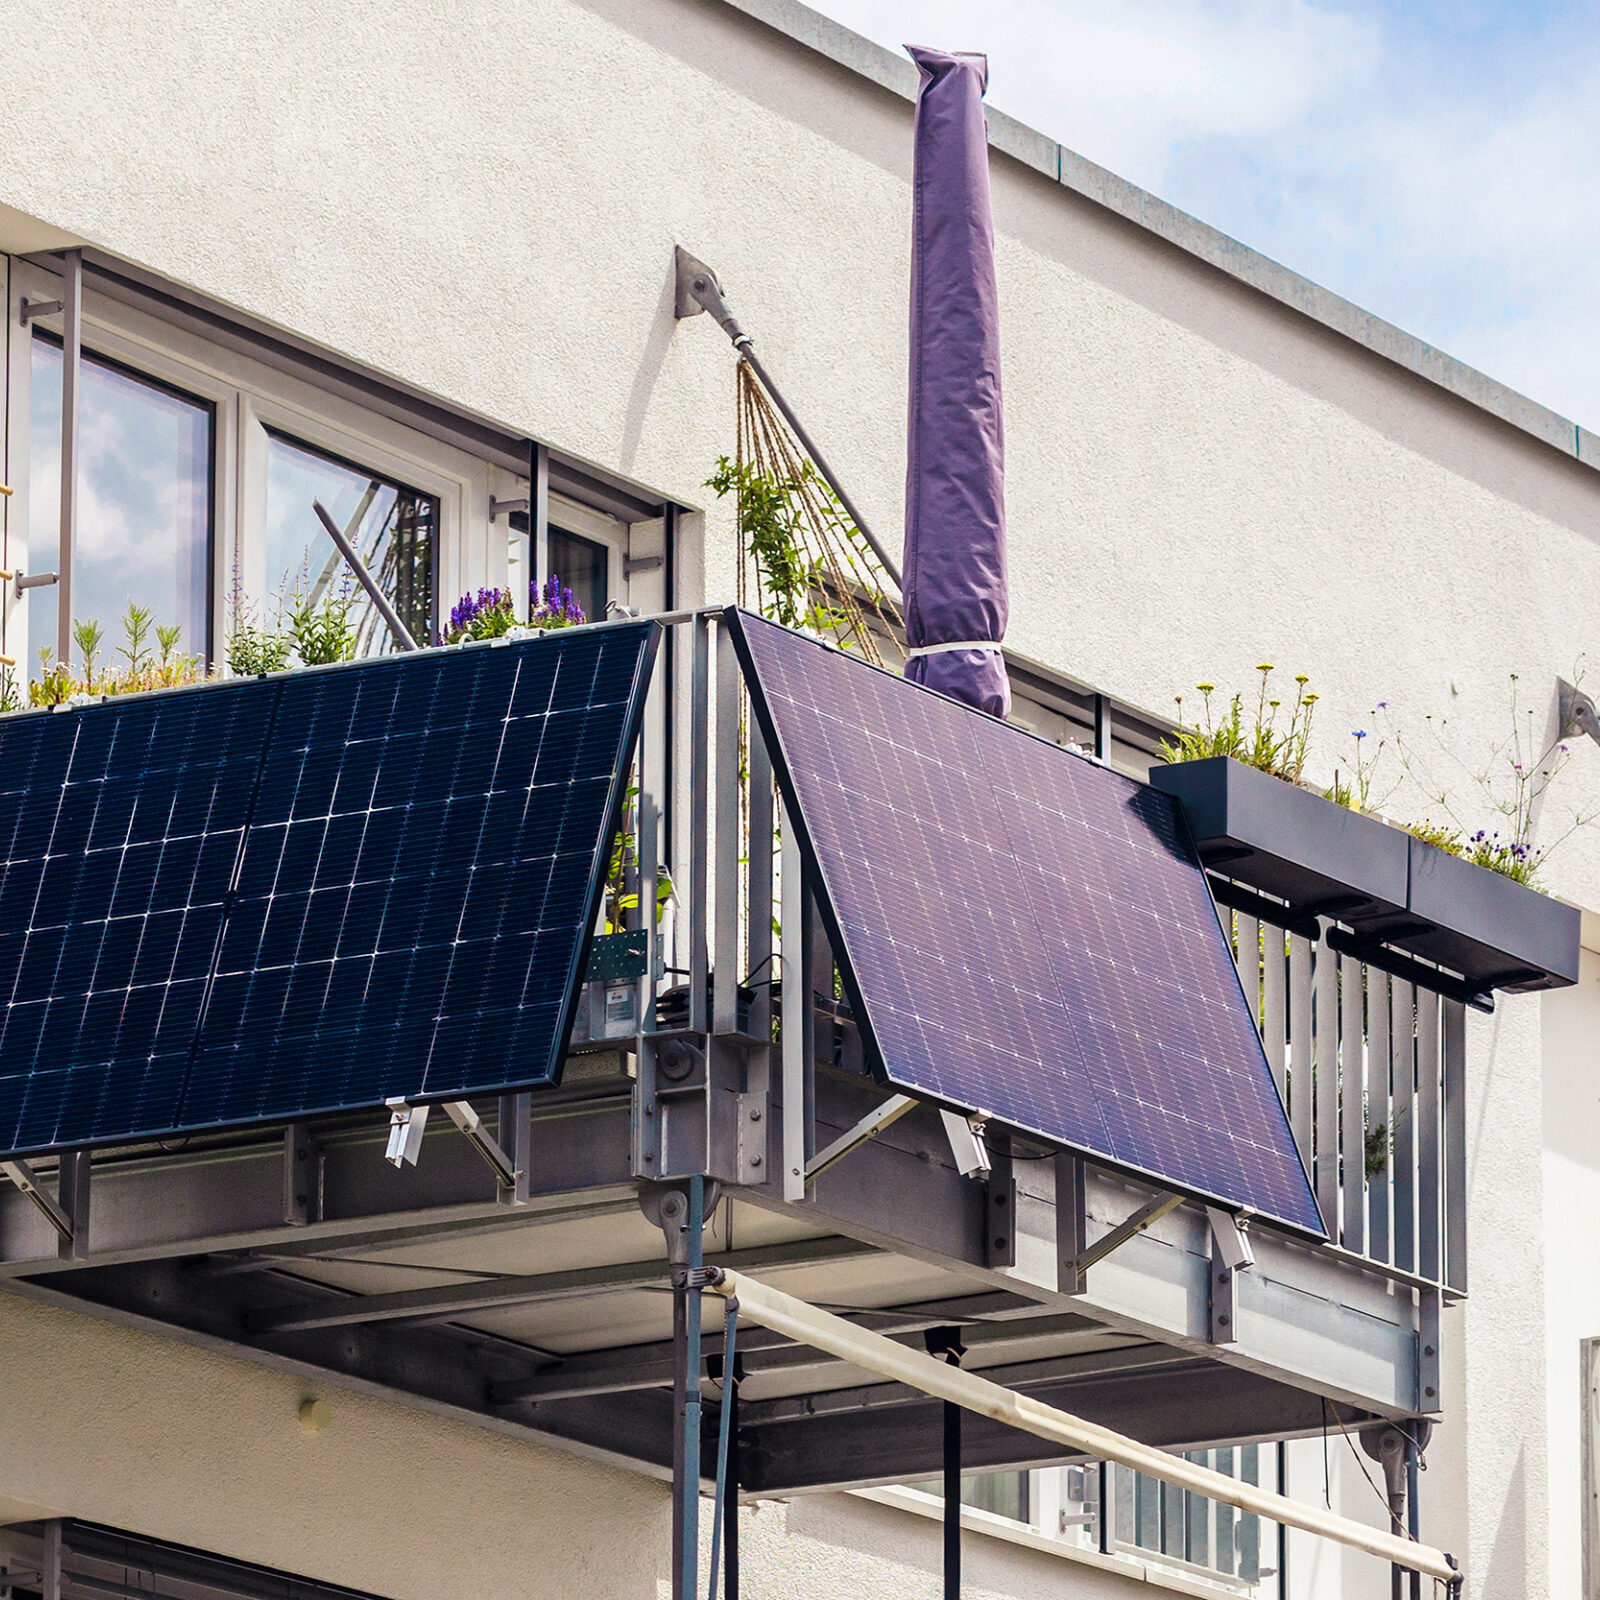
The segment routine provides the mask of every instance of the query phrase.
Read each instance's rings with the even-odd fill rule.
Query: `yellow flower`
[[[1196,685],[1198,691],[1204,694],[1208,694],[1214,691],[1215,685],[1208,682],[1201,682]]]
[[[1258,663],[1255,670],[1262,673],[1269,673],[1275,669],[1273,664],[1269,663]]]

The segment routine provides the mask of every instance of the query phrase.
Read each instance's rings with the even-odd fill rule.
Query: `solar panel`
[[[389,1098],[445,1099],[550,1081],[557,1073],[660,630],[619,624],[500,646],[431,652],[0,720],[0,1151],[23,1153],[377,1105]]]
[[[1195,853],[1173,800],[1147,786],[828,647],[744,613],[729,612],[730,627],[875,1075],[888,1084],[1037,1135],[1181,1192],[1254,1210],[1320,1237],[1324,1231]]]

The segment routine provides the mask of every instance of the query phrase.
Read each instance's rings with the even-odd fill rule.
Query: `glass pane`
[[[178,626],[178,652],[206,656],[209,650],[209,574],[213,408],[86,355],[82,359],[79,392],[78,512],[72,585],[74,618],[97,622],[104,631],[100,668],[121,665],[122,619],[131,603],[149,610],[153,626]],[[37,334],[31,344],[28,566],[35,571],[58,570],[59,542],[62,353],[59,343]],[[57,591],[47,588],[31,591],[29,607],[30,673],[40,674],[39,648],[57,645]]]
[[[604,545],[551,526],[548,535],[549,574],[558,578],[563,588],[570,588],[587,621],[591,622],[604,620],[608,595],[607,575],[608,551]]]
[[[312,507],[319,499],[344,530],[415,639],[424,645],[435,640],[434,568],[439,516],[438,499],[325,455],[285,436],[268,433],[265,595],[260,597],[269,623],[286,614],[298,594],[317,604],[332,596],[349,594],[358,656],[386,654],[398,648],[379,614],[350,572]]]

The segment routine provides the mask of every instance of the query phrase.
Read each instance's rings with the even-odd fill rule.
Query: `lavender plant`
[[[576,601],[570,587],[563,587],[557,574],[552,573],[543,586],[536,586],[531,593],[530,626],[544,630],[581,625],[587,621],[584,611]]]
[[[457,643],[467,639],[487,639],[502,636],[516,625],[512,593],[496,588],[481,588],[474,594],[464,594],[452,609],[445,635],[446,643]]]

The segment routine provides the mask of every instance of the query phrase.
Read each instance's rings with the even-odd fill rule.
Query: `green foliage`
[[[159,653],[158,665],[163,671],[168,669],[171,664],[174,653],[181,638],[181,625],[157,625],[156,630]]]
[[[84,662],[84,682],[91,686],[95,680],[95,664],[104,635],[102,627],[92,619],[79,619],[74,623],[73,636]]]
[[[289,664],[290,642],[285,636],[248,622],[235,624],[228,640],[226,662],[230,673],[240,677],[260,675],[284,670]]]
[[[630,782],[624,797],[622,822],[611,852],[604,889],[605,931],[610,934],[625,931],[628,913],[639,909],[640,897],[637,874],[638,850],[637,817],[638,783]],[[674,886],[666,867],[658,865],[655,920],[659,924],[674,893]]]
[[[1380,1177],[1387,1169],[1393,1142],[1391,1134],[1385,1123],[1378,1123],[1367,1130],[1364,1141],[1364,1167],[1366,1175],[1369,1179]]]
[[[791,628],[807,627],[819,632],[836,632],[844,619],[841,613],[816,598],[824,591],[825,566],[822,559],[809,557],[805,549],[803,496],[819,491],[820,480],[809,460],[802,463],[798,477],[772,477],[750,463],[740,464],[723,455],[707,485],[721,498],[736,494],[741,536],[757,566],[762,615]]]
[[[21,708],[22,701],[15,677],[9,668],[0,667],[0,714],[16,711]]]
[[[352,624],[353,596],[347,583],[337,594],[328,594],[319,602],[314,602],[304,589],[297,590],[291,601],[288,623],[289,638],[301,663],[308,666],[333,664],[353,660],[357,641],[355,628]]]
[[[54,661],[54,651],[49,645],[40,646],[38,653],[41,665],[41,676],[28,685],[29,704],[36,707],[50,707],[65,704],[78,689],[67,663]]]
[[[126,642],[118,652],[126,659],[128,673],[136,676],[142,672],[152,659],[148,643],[152,619],[150,609],[130,603],[122,619]]]
[[[1292,783],[1300,783],[1308,752],[1317,694],[1307,689],[1308,677],[1302,674],[1295,677],[1296,693],[1285,722],[1280,720],[1284,701],[1271,693],[1272,663],[1261,663],[1257,668],[1260,678],[1254,714],[1246,718],[1243,693],[1234,693],[1220,717],[1211,704],[1217,686],[1203,681],[1197,686],[1204,704],[1204,726],[1180,730],[1174,741],[1162,741],[1161,753],[1170,764],[1220,756],[1229,757]],[[1183,696],[1176,697],[1181,717]]]

